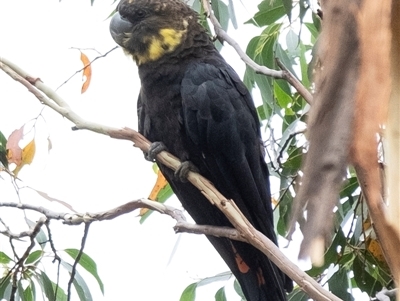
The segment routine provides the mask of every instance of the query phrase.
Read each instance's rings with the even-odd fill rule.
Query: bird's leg
[[[190,161],[185,161],[181,163],[181,164],[175,172],[175,176],[179,178],[181,182],[187,182],[188,173],[191,171],[196,172],[198,173],[199,171],[197,167]]]
[[[155,161],[157,155],[161,152],[168,149],[166,147],[163,142],[152,142],[150,146],[148,152],[144,152],[144,156],[146,160],[153,162]]]

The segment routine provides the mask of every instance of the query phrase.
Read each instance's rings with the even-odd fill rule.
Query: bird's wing
[[[210,179],[219,191],[228,198],[233,199],[244,214],[256,228],[276,243],[273,223],[268,169],[263,157],[263,147],[260,139],[259,122],[250,94],[235,72],[227,64],[221,64],[219,68],[212,64],[196,63],[188,68],[183,79],[181,88],[183,124],[186,134],[190,151],[190,160],[199,168],[201,173]],[[260,252],[247,244],[236,242],[228,244],[217,239],[210,239],[216,248],[234,272],[247,296],[254,296],[251,300],[285,300],[284,288],[287,284],[285,276]],[[219,215],[201,210],[198,203],[194,204],[193,195],[188,194],[175,183],[178,196],[183,199],[188,198],[184,205],[197,222],[195,215],[201,212],[201,222],[216,225],[225,225],[225,219],[216,220]],[[249,272],[238,263],[242,260],[249,267]],[[207,206],[207,210],[219,211],[218,209]]]
[[[206,166],[214,184],[225,196],[234,200],[246,216],[255,226],[272,240],[276,241],[273,229],[271,199],[269,185],[269,173],[263,157],[263,150],[259,130],[259,122],[249,93],[234,71],[228,65],[221,68],[208,64],[194,64],[186,73],[183,79],[181,92],[183,101],[183,120],[186,134],[201,154],[195,158],[199,161],[193,163]]]

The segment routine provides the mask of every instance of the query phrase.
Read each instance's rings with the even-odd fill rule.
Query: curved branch
[[[86,213],[56,212],[42,207],[29,204],[6,202],[0,202],[0,207],[7,207],[16,208],[22,210],[30,210],[41,213],[46,217],[47,221],[54,219],[59,220],[68,225],[79,225],[83,223],[88,224],[97,221],[111,220],[125,214],[131,213],[137,209],[146,208],[167,215],[176,220],[177,224],[173,227],[176,233],[186,233],[210,235],[218,237],[226,237],[235,240],[246,241],[235,228],[223,227],[204,225],[198,225],[187,222],[183,211],[171,206],[146,199],[138,199],[108,210],[94,213]],[[27,236],[32,236],[33,230],[28,231],[24,231],[18,234],[11,232],[7,227],[7,230],[0,233],[13,238],[19,238]]]
[[[310,297],[316,300],[330,300],[337,301],[341,300],[330,292],[326,290],[318,283],[288,259],[279,249],[274,243],[253,227],[236,205],[233,200],[228,200],[215,188],[211,182],[199,174],[192,171],[188,172],[188,179],[195,187],[199,189],[210,202],[223,212],[242,237],[265,254],[281,270],[297,283]],[[19,68],[9,68],[15,65],[4,58],[0,56],[0,69],[2,69],[13,78],[19,81],[25,85],[30,84],[33,86],[27,89],[36,95],[39,93],[42,97],[39,99],[45,99],[44,104],[57,108],[56,111],[70,120],[80,129],[88,129],[100,133],[108,135],[113,138],[119,139],[130,140],[143,151],[147,152],[150,146],[150,141],[134,130],[126,127],[122,129],[118,129],[100,125],[93,126],[94,124],[83,120],[80,116],[73,112],[66,102],[51,89],[45,85],[38,79],[35,80],[25,72]],[[157,155],[157,160],[173,170],[177,170],[181,164],[177,157],[165,151],[163,151]],[[95,214],[94,218],[108,219],[115,217],[115,214],[123,214],[118,211],[120,206],[111,211]],[[75,214],[67,218],[73,223],[76,217],[84,220],[93,218],[89,213],[79,217]],[[131,202],[121,206],[128,211],[128,208],[137,208],[137,204]],[[163,204],[152,202],[152,205],[156,208]],[[28,206],[25,204],[16,204],[18,209],[22,206]],[[149,201],[141,200],[139,202],[144,202],[147,206]],[[19,76],[13,76],[13,71],[17,72]],[[46,93],[46,98],[41,92]],[[55,104],[50,100],[54,100]],[[7,203],[0,203],[0,205]],[[42,208],[42,210],[49,210]]]
[[[226,42],[233,47],[241,59],[251,68],[257,73],[272,77],[278,79],[284,79],[296,89],[301,96],[305,99],[308,104],[312,104],[313,96],[292,73],[278,60],[277,61],[278,66],[283,70],[280,71],[274,70],[267,67],[259,65],[253,60],[243,51],[238,43],[224,31],[222,27],[212,11],[209,0],[202,0],[202,4],[208,17],[213,25],[215,33],[221,40]]]

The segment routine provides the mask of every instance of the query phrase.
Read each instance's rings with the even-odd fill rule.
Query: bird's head
[[[138,65],[144,64],[151,61],[155,61],[167,54],[173,52],[183,44],[187,37],[188,27],[197,22],[197,14],[189,7],[180,0],[122,0],[118,5],[116,14],[112,18],[110,25],[111,34],[116,43],[123,47],[126,52],[132,55]]]

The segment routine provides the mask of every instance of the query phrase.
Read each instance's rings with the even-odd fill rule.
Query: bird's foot
[[[146,151],[144,154],[146,160],[153,162],[155,161],[157,155],[161,152],[166,150],[167,149],[163,142],[154,142],[152,143],[151,144],[149,149],[147,153]]]
[[[179,178],[181,182],[187,182],[188,180],[187,181],[188,174],[190,171],[198,173],[199,171],[197,167],[190,161],[185,161],[181,163],[181,164],[175,172],[175,176]]]

